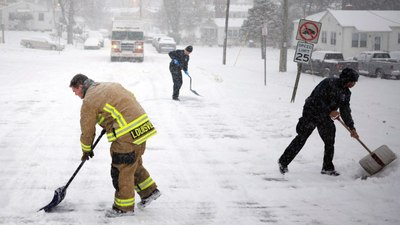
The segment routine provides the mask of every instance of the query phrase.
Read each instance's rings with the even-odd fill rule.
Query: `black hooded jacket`
[[[329,115],[331,111],[337,110],[339,109],[342,118],[345,123],[350,129],[354,129],[354,122],[352,118],[351,113],[350,102],[351,92],[348,88],[344,87],[344,81],[339,78],[326,78],[318,84],[312,92],[310,96],[306,99],[304,107],[303,114],[311,116],[321,121],[326,120],[331,120]]]
[[[183,71],[187,71],[188,69],[189,55],[184,54],[184,50],[177,50],[169,52],[169,55],[171,59],[170,66],[171,69],[178,71],[182,69]],[[173,60],[176,59],[179,63],[179,65],[174,64]]]

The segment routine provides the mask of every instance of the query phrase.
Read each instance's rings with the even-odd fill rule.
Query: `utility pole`
[[[225,27],[225,35],[224,39],[223,56],[223,65],[227,64],[226,63],[226,50],[227,46],[228,30],[228,26],[229,14],[230,0],[227,0],[226,14]]]
[[[287,43],[288,23],[288,0],[283,0],[283,17],[282,22],[283,20],[282,32],[282,36],[280,50],[280,57],[279,68],[279,72],[286,72],[287,70]]]
[[[5,35],[4,30],[5,27],[3,23],[0,25],[1,27],[1,31],[2,35],[1,38],[0,43],[3,43],[4,45],[5,41],[4,33]]]

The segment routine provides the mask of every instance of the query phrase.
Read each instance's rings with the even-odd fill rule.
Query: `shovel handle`
[[[369,153],[374,160],[383,168],[385,165],[385,164],[379,156],[373,152],[358,138],[355,139],[369,152]],[[337,119],[351,134],[351,131],[349,127],[345,125],[345,124],[340,117],[337,117]]]
[[[84,161],[82,161],[72,176],[64,187],[64,189],[67,189],[70,184],[77,174],[86,161],[85,159]],[[92,147],[92,151],[96,146],[97,144],[105,133],[107,132],[105,131],[107,130],[103,129],[100,134],[96,140],[93,144]]]
[[[369,154],[373,155],[372,151],[358,138],[354,138],[369,152]],[[337,119],[351,134],[351,131],[349,127],[344,123],[340,117],[337,117]]]

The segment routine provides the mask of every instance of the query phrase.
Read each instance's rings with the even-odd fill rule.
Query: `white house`
[[[50,30],[54,28],[55,20],[54,13],[55,15],[55,10],[50,6],[35,4],[24,2],[17,2],[4,6],[0,7],[0,24],[4,24],[5,30],[39,30],[43,31],[46,30]]]
[[[240,38],[240,29],[243,24],[244,20],[247,19],[249,9],[252,8],[252,4],[246,4],[234,4],[230,6],[229,13],[228,27],[227,44],[230,45],[241,45],[239,38]],[[211,18],[205,21],[200,28],[201,42],[205,44],[216,44],[222,46],[224,41],[225,35],[225,16],[221,18]],[[209,10],[214,10],[214,7],[209,6]]]
[[[391,51],[400,50],[400,11],[346,10],[329,10],[322,12],[307,17],[304,19],[320,22],[322,25],[319,37],[318,43],[314,45],[314,50],[328,50],[339,51],[343,53],[345,57],[351,57],[356,55],[362,51],[374,50]],[[292,37],[292,46],[296,46],[297,42],[296,37],[299,20],[294,21],[294,29]]]
[[[239,39],[240,37],[240,29],[245,19],[241,18],[230,18],[228,21],[227,45],[240,45]],[[224,42],[225,34],[225,18],[215,18],[214,21],[216,25],[217,29],[217,45],[222,46]]]

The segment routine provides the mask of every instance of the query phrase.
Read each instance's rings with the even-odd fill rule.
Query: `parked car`
[[[154,36],[153,34],[152,42],[152,46],[156,48],[157,48],[159,38],[161,37],[165,37],[168,35],[162,34],[155,34]]]
[[[176,50],[176,44],[175,40],[171,37],[160,37],[157,44],[157,50],[159,53],[168,52]]]
[[[400,63],[396,59],[392,59],[388,52],[378,51],[365,51],[360,53],[354,59],[358,61],[359,67],[359,73],[366,76],[373,77],[389,79],[400,79]]]
[[[325,77],[338,77],[341,72],[344,68],[351,68],[358,71],[358,65],[357,61],[353,60],[345,60],[341,52],[331,51],[314,51],[312,54],[311,59],[309,64],[302,64],[302,72],[313,74]]]
[[[49,50],[62,50],[66,47],[65,46],[63,43],[54,41],[49,37],[45,36],[41,36],[39,37],[35,37],[25,38],[21,39],[20,44],[25,47],[28,48],[48,49]]]
[[[400,51],[392,51],[390,52],[390,56],[393,60],[394,59],[398,62],[400,62]]]
[[[104,38],[103,34],[98,31],[89,31],[88,34],[88,36],[86,37],[91,38],[97,38],[100,44],[100,47],[104,47]]]
[[[99,49],[101,48],[101,44],[99,40],[97,38],[93,37],[90,37],[86,39],[84,43],[84,49],[87,50]]]

